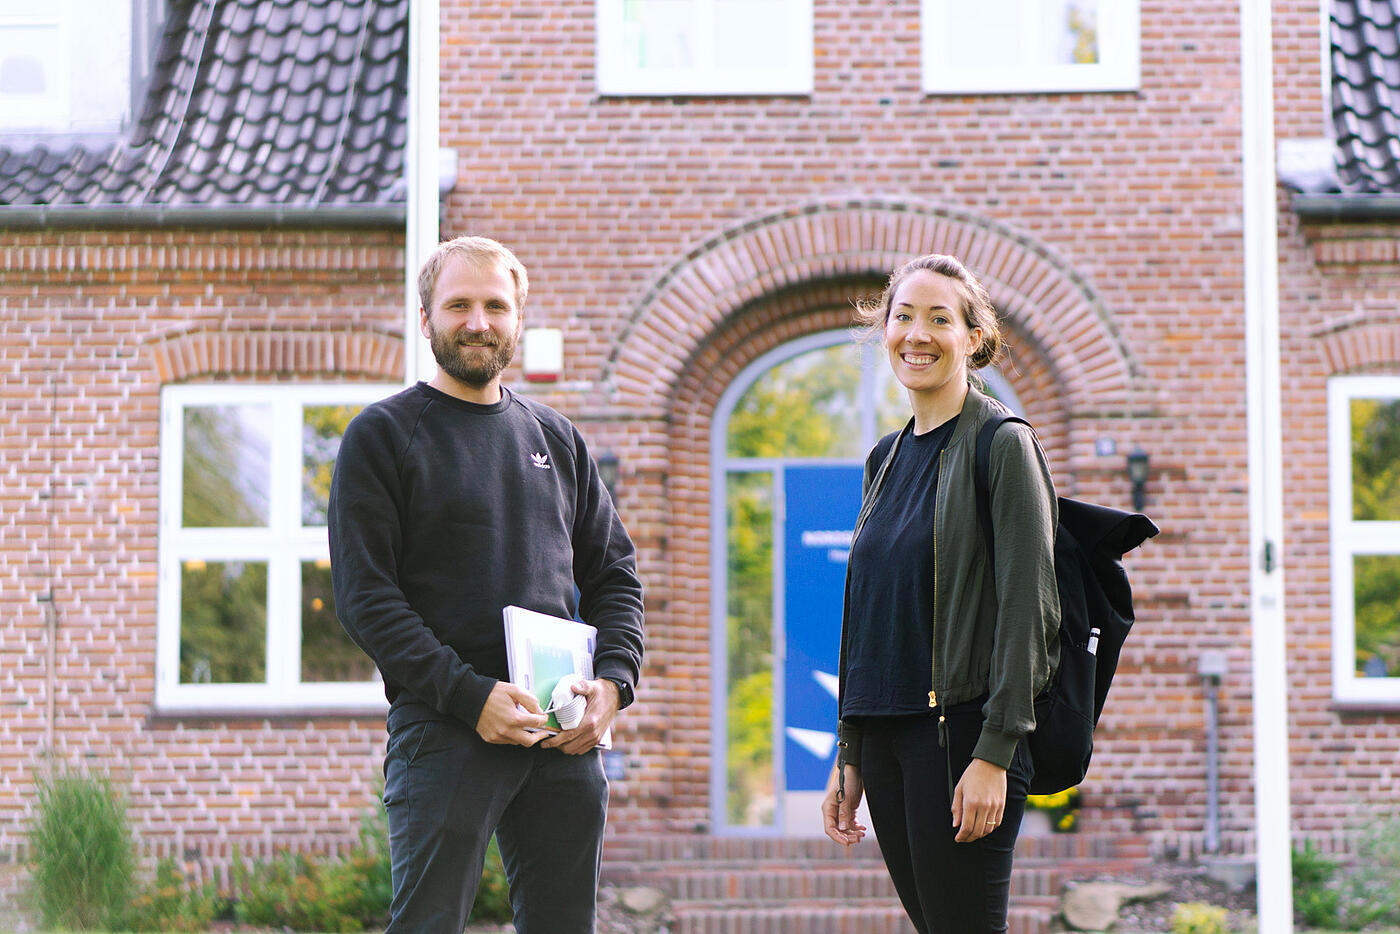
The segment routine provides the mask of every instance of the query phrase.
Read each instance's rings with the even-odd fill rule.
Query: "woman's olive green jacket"
[[[970,387],[954,431],[940,457],[933,534],[934,607],[930,709],[990,695],[983,707],[984,723],[972,755],[1007,769],[1018,741],[1035,727],[1033,701],[1058,663],[1059,602],[1053,563],[1054,532],[1057,522],[1057,500],[1048,464],[1031,428],[1021,423],[1007,423],[996,431],[989,459],[990,512],[996,544],[996,569],[992,572],[975,507],[974,466],[978,432],[990,416],[1007,411],[999,402]],[[901,441],[912,429],[912,421],[894,437],[884,458],[876,464],[877,445],[866,465],[861,507],[852,537],[857,539],[880,494]],[[839,762],[859,764],[860,729],[844,720],[839,724]],[[840,681],[844,693],[846,633],[851,611],[848,604],[843,611]]]

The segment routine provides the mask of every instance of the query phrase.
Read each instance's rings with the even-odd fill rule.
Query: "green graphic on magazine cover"
[[[535,686],[534,693],[542,709],[548,708],[553,690],[561,679],[575,673],[573,654],[568,648],[530,641],[528,644]],[[553,712],[548,714],[547,729],[558,731],[562,729]]]

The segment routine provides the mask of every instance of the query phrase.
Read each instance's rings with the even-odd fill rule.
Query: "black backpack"
[[[1160,531],[1147,516],[1059,496],[1054,561],[1061,611],[1059,635],[1060,655],[1058,671],[1035,700],[1036,729],[1027,737],[1034,768],[1030,794],[1053,794],[1079,784],[1086,775],[1093,749],[1093,734],[1118,663],[1120,652],[1134,621],[1131,590],[1121,558]],[[1006,421],[1027,422],[1017,416],[995,416],[982,427],[977,440],[975,479],[978,519],[984,534],[989,560],[994,560],[988,473],[991,444],[997,428]]]

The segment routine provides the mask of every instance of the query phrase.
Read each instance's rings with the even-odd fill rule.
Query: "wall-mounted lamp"
[[[614,453],[605,453],[596,458],[600,477],[611,497],[616,501],[616,486],[618,481],[620,466],[619,459]]]
[[[1145,504],[1145,486],[1149,473],[1149,455],[1139,448],[1128,454],[1126,460],[1128,476],[1132,485],[1132,497],[1133,507],[1135,511],[1141,512]]]

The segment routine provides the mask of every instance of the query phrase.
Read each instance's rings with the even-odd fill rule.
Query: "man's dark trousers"
[[[590,934],[594,929],[597,885],[608,793],[599,749],[576,757],[557,750],[486,743],[473,729],[457,721],[427,720],[396,726],[390,735],[385,762],[385,803],[389,824],[393,887],[392,919],[385,934],[461,934],[474,900],[491,834],[496,834],[510,886],[517,934]]]

